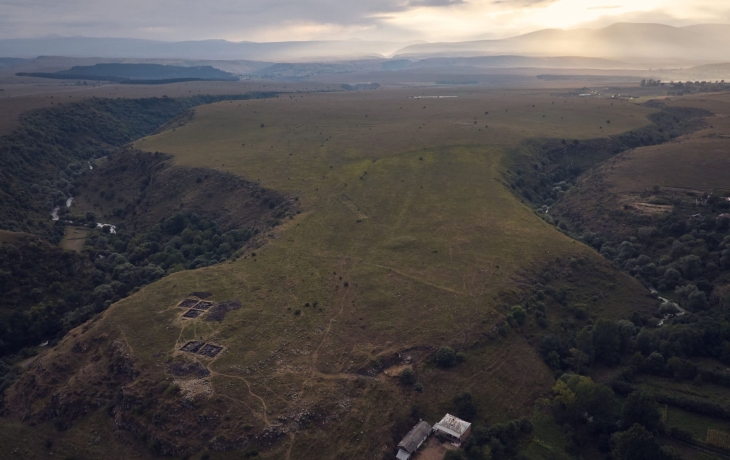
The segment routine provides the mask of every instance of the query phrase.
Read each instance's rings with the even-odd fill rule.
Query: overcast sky
[[[144,38],[171,41],[217,38],[235,41],[274,41],[354,38],[395,41],[452,41],[480,38],[500,38],[545,28],[599,27],[622,21],[635,22],[656,22],[680,26],[701,23],[730,23],[730,1],[726,0],[0,0],[0,38],[38,37],[54,34],[66,36],[117,37]]]

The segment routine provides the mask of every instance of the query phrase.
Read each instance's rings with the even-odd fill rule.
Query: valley
[[[649,392],[660,401],[666,423],[658,438],[689,456],[713,447],[706,430],[725,430],[724,374],[718,366],[727,340],[721,330],[712,339],[695,335],[693,349],[670,348],[665,335],[708,333],[707,321],[725,321],[724,226],[691,222],[679,234],[668,225],[699,213],[722,220],[726,96],[701,94],[633,100],[611,97],[612,90],[597,87],[596,96],[580,97],[568,79],[533,87],[378,87],[357,91],[294,91],[282,84],[266,85],[270,90],[194,99],[103,99],[67,104],[80,120],[89,107],[110,112],[124,123],[139,114],[147,118],[117,144],[98,143],[108,151],[89,161],[84,171],[66,170],[75,200],[60,212],[61,251],[32,243],[29,234],[8,232],[1,248],[13,257],[45,257],[61,274],[60,287],[28,293],[34,268],[26,263],[26,285],[12,284],[16,312],[30,304],[36,313],[27,324],[34,335],[44,310],[51,348],[27,346],[3,369],[2,447],[23,457],[150,458],[165,456],[196,458],[389,458],[402,436],[420,419],[435,421],[448,412],[468,417],[478,430],[508,430],[510,421],[530,428],[529,434],[497,444],[497,433],[462,447],[470,455],[482,448],[535,459],[598,455],[606,449],[601,432],[574,419],[559,395],[583,385],[608,399]],[[688,315],[674,317],[649,289],[686,307]],[[599,334],[614,327],[621,341],[609,346]],[[74,147],[59,151],[84,164],[86,152]],[[648,363],[656,351],[668,359],[659,372]],[[682,253],[669,240],[653,243],[654,237],[682,236]],[[702,389],[687,388],[689,375],[703,377]],[[63,313],[68,298],[88,305]],[[453,363],[440,363],[441,350],[453,350]],[[105,139],[92,131],[83,148]],[[72,277],[65,264],[85,274]]]

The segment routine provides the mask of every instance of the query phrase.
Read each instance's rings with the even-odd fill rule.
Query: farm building
[[[457,444],[461,443],[467,438],[470,433],[471,427],[471,423],[462,420],[450,414],[446,414],[442,420],[433,426],[433,430],[437,436]]]
[[[412,454],[418,449],[431,433],[431,427],[426,421],[421,421],[411,429],[408,433],[398,445],[399,450],[396,456],[397,460],[406,460],[410,459]]]

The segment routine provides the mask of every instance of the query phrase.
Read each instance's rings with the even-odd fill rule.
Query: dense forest
[[[550,141],[529,145],[521,163],[514,164],[509,186],[523,199],[532,203],[536,213],[565,233],[592,247],[616,266],[641,282],[657,299],[658,308],[652,317],[638,314],[617,321],[604,318],[589,318],[584,305],[568,305],[576,318],[563,321],[540,339],[538,348],[547,365],[553,369],[557,378],[548,409],[565,433],[569,454],[580,455],[589,446],[596,446],[616,459],[679,458],[679,453],[659,442],[664,437],[691,444],[699,442],[691,433],[677,427],[669,428],[661,419],[660,404],[720,419],[730,419],[730,408],[720,403],[663,390],[646,391],[639,383],[645,376],[700,386],[706,383],[730,388],[730,372],[713,363],[730,364],[730,202],[725,196],[691,193],[682,194],[653,192],[654,200],[674,206],[667,215],[645,216],[626,208],[611,213],[610,220],[614,225],[598,232],[576,212],[551,213],[554,205],[558,207],[579,176],[594,164],[629,148],[660,143],[699,128],[706,113],[698,110],[670,109],[654,101],[652,105],[663,110],[652,117],[653,126],[611,138],[578,142]],[[527,303],[512,308],[544,318],[545,302],[571,303],[560,293],[537,283]],[[596,383],[589,377],[595,369],[618,369],[609,383]],[[481,453],[467,450],[462,455],[471,460],[487,458]],[[703,442],[703,449],[713,449]]]
[[[41,243],[19,245],[7,244],[0,246],[0,290],[5,293],[0,310],[0,354],[14,353],[24,347],[39,345],[43,340],[61,338],[65,333],[139,288],[176,271],[198,268],[218,263],[240,255],[237,251],[252,237],[258,233],[259,229],[245,229],[223,232],[215,223],[192,213],[172,215],[145,233],[125,232],[125,225],[97,227],[88,234],[84,251],[80,254],[63,250]],[[96,227],[93,214],[89,213],[89,224]]]
[[[124,144],[154,132],[160,126],[193,107],[222,100],[273,97],[274,93],[249,93],[240,95],[218,96],[196,96],[188,98],[108,99],[93,98],[79,103],[60,104],[55,107],[30,112],[22,116],[21,125],[11,135],[0,137],[0,229],[37,234],[56,244],[63,237],[63,227],[52,223],[50,216],[54,207],[63,205],[76,191],[74,181],[89,169],[89,160],[102,157]]]
[[[269,93],[213,97],[92,100],[32,112],[22,117],[20,129],[0,139],[0,198],[0,228],[27,234],[0,244],[0,290],[4,293],[0,305],[0,388],[10,384],[15,374],[12,364],[34,354],[38,345],[46,341],[51,345],[69,331],[118,300],[137,291],[140,287],[177,271],[208,266],[240,256],[242,248],[259,232],[293,214],[288,200],[259,188],[244,188],[260,211],[253,211],[252,217],[261,216],[247,228],[220,227],[212,217],[204,218],[192,210],[163,216],[158,223],[136,231],[123,222],[115,226],[99,224],[94,212],[79,215],[62,210],[59,221],[51,222],[51,210],[57,206],[65,208],[66,200],[85,189],[91,160],[105,155],[119,146],[150,133],[192,107],[221,100],[272,97]],[[55,245],[63,236],[69,218],[77,226],[87,226],[89,230],[82,252],[64,251]]]

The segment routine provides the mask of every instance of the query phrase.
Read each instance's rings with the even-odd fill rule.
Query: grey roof
[[[431,427],[426,421],[422,421],[413,427],[398,445],[399,448],[401,448],[409,453],[413,453],[418,447],[429,435],[431,431]]]
[[[396,456],[397,459],[400,460],[407,460],[409,459],[411,454],[408,452],[401,448]]]
[[[469,428],[471,424],[456,417],[447,413],[441,421],[433,426],[434,430],[445,432],[459,439]]]

